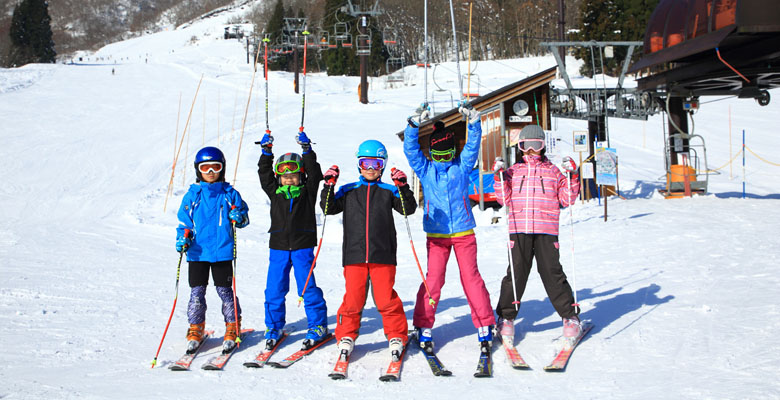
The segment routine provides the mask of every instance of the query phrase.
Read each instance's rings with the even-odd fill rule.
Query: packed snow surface
[[[0,398],[119,399],[364,398],[371,399],[478,398],[778,398],[780,295],[778,272],[780,175],[777,132],[780,101],[761,108],[753,100],[706,98],[695,117],[695,133],[705,137],[710,168],[720,170],[709,177],[709,195],[669,201],[656,192],[665,185],[663,155],[664,119],[660,114],[645,121],[609,120],[610,141],[620,156],[620,198],[610,198],[605,209],[603,200],[580,203],[561,214],[561,260],[582,305],[582,316],[596,326],[575,351],[565,373],[544,373],[561,332],[561,321],[550,304],[536,272],[532,273],[518,319],[516,345],[533,370],[513,371],[497,344],[493,379],[473,379],[479,348],[453,255],[433,332],[440,358],[455,376],[434,378],[417,348],[409,350],[399,383],[382,383],[377,379],[389,358],[377,308],[368,300],[347,381],[335,382],[326,377],[338,352],[332,343],[286,370],[244,368],[241,364],[262,348],[263,294],[268,263],[269,203],[255,174],[260,148],[252,143],[265,131],[264,80],[260,72],[253,78],[241,41],[220,39],[228,13],[178,29],[112,44],[69,65],[36,65],[0,70],[0,112],[4,182],[0,189],[0,348]],[[182,265],[177,307],[155,369],[150,368],[175,297],[178,254],[174,251],[176,211],[188,185],[194,181],[192,157],[204,145],[217,145],[227,154],[227,175],[249,204],[252,224],[238,233],[237,284],[245,327],[255,329],[222,372],[202,371],[199,366],[217,351],[217,342],[195,360],[191,372],[174,373],[167,369],[185,350],[187,267]],[[371,79],[368,105],[358,103],[358,77],[306,76],[306,127],[322,166],[340,165],[343,183],[357,179],[354,152],[362,139],[379,139],[389,147],[389,165],[410,172],[396,133],[404,128],[406,118],[423,99],[423,73],[413,66],[405,68],[405,85],[388,86],[383,78]],[[301,96],[293,92],[292,73],[271,72],[268,79],[269,122],[277,153],[299,150],[293,139],[301,121]],[[491,224],[495,212],[476,210],[480,268],[494,304],[507,266],[505,220]],[[316,273],[328,304],[331,330],[344,289],[341,262],[341,216],[328,218]],[[479,92],[483,94],[555,65],[552,57],[475,63]],[[396,285],[410,322],[420,276],[409,245],[403,217],[396,216],[399,260]],[[449,95],[458,98],[455,63],[443,63],[428,86],[438,111],[450,108]],[[296,305],[295,284],[288,298],[287,321],[292,334],[278,353],[279,358],[296,350],[305,333],[305,313]],[[218,296],[209,286],[207,324],[220,337],[224,330]],[[425,239],[421,210],[408,218],[416,248],[425,269]],[[571,131],[588,129],[584,121],[553,120],[553,128],[562,134],[565,152],[571,153]],[[182,145],[171,196],[166,200],[174,152]],[[740,152],[743,129],[749,151],[744,169]],[[569,73],[577,77],[577,63],[571,58]],[[742,177],[746,179],[747,199],[742,198]]]

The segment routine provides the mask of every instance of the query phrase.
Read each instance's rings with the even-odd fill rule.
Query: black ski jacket
[[[370,263],[397,265],[396,256],[397,244],[395,226],[392,211],[408,215],[413,214],[417,206],[415,199],[408,185],[401,186],[400,190],[395,186],[378,181],[368,182],[361,176],[359,181],[341,186],[335,194],[333,186],[325,185],[321,193],[320,205],[328,216],[344,212],[343,221],[343,235],[342,258],[343,265]]]
[[[299,196],[288,200],[283,193],[275,193],[280,186],[273,170],[274,159],[272,154],[262,153],[258,163],[258,174],[262,188],[270,198],[271,204],[270,212],[271,220],[269,248],[279,250],[294,250],[315,247],[317,239],[315,211],[317,190],[322,177],[322,172],[314,151],[310,150],[302,155],[305,179]]]

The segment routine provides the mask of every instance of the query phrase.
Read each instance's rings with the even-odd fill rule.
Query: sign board
[[[561,136],[559,132],[555,131],[551,131],[545,130],[545,149],[546,147],[545,155],[553,164],[558,165],[562,162],[562,155],[559,146],[560,141],[561,143]]]
[[[616,149],[612,148],[602,147],[596,149],[596,153],[595,157],[596,161],[596,180],[598,185],[617,186],[617,165],[618,161]]]
[[[509,131],[509,137],[510,141],[509,146],[514,146],[518,144],[521,131],[521,129],[512,129],[510,130]]]
[[[588,131],[573,131],[573,148],[574,152],[589,153],[590,151],[589,146],[588,135]]]
[[[533,122],[533,117],[530,115],[522,116],[512,115],[514,116],[509,116],[509,122]]]
[[[594,177],[594,173],[593,164],[590,162],[586,162],[581,165],[580,171],[582,180],[583,179],[593,179]]]

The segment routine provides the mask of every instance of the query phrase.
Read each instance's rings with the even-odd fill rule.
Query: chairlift
[[[387,82],[390,83],[400,83],[405,81],[404,70],[404,59],[400,57],[391,57],[386,60]]]
[[[319,35],[318,43],[317,45],[322,49],[328,49],[330,40],[328,31],[321,31]]]
[[[397,34],[393,31],[391,32],[383,32],[382,37],[383,35],[383,44],[389,47],[389,46],[393,46],[397,44]]]
[[[366,55],[370,54],[371,48],[371,40],[369,35],[361,34],[357,35],[356,34],[357,50],[357,55]]]
[[[340,40],[342,47],[344,47],[351,48],[353,45],[352,41],[352,37],[351,35],[347,35],[342,39]]]
[[[479,94],[480,80],[479,75],[471,73],[463,75],[462,80],[464,84],[464,89],[468,89],[469,76],[471,83],[471,89],[469,89],[469,92],[464,92],[462,97],[471,98],[476,98],[480,96]]]
[[[343,41],[347,39],[350,35],[349,34],[349,27],[348,23],[344,22],[338,22],[334,24],[334,34],[335,38],[339,41]],[[351,46],[351,41],[350,44]]]

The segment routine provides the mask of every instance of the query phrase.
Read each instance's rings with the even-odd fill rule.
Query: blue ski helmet
[[[216,161],[222,163],[222,171],[217,181],[224,182],[226,163],[224,155],[218,148],[209,146],[203,148],[197,152],[194,163],[196,174],[196,182],[200,182],[202,179],[202,175],[198,167],[199,164],[205,162],[212,162]]]
[[[364,157],[380,158],[386,161],[388,157],[386,148],[380,141],[374,140],[367,140],[361,143],[356,153],[356,156],[358,159]],[[381,172],[384,172],[384,168],[383,168]]]

